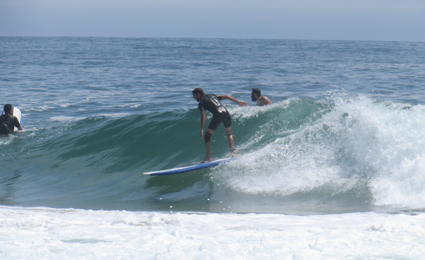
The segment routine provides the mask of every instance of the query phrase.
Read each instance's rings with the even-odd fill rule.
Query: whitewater
[[[222,214],[192,212],[172,213],[112,211],[99,211],[68,209],[34,208],[19,208],[1,207],[0,211],[1,219],[2,243],[0,255],[4,258],[15,259],[177,259],[256,259],[260,258],[273,259],[422,259],[424,254],[425,214],[400,214],[354,213],[338,215],[323,215],[303,216],[272,214]]]
[[[11,103],[22,111],[25,128],[23,132],[0,138],[0,259],[362,259],[422,259],[425,251],[425,162],[425,106],[425,44],[416,42],[385,42],[207,39],[18,37],[0,37],[0,74],[1,104]],[[220,166],[180,175],[155,177],[143,176],[144,172],[196,164],[204,158],[204,144],[199,135],[199,109],[190,92],[196,87],[202,87],[207,93],[228,94],[251,105],[245,108],[224,101],[232,116],[232,127],[238,158]],[[230,157],[224,128],[220,126],[212,138],[212,159]],[[259,88],[274,104],[258,108],[250,99],[251,88]]]

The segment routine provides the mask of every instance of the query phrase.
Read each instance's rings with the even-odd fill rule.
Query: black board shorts
[[[214,115],[208,127],[208,129],[214,130],[215,131],[222,121],[225,127],[226,128],[231,127],[231,117],[229,113],[227,112],[223,112],[225,113],[221,113]]]

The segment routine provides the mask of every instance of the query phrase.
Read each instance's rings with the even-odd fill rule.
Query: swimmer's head
[[[252,91],[251,95],[252,101],[257,101],[258,98],[261,97],[261,90],[257,88],[253,88]]]

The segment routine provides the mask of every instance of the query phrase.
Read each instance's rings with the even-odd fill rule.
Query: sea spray
[[[425,135],[420,130],[425,127],[424,107],[420,105],[411,106],[387,101],[381,101],[362,95],[352,97],[334,98],[329,111],[321,110],[320,117],[305,123],[291,133],[283,137],[276,133],[274,141],[257,150],[243,156],[239,159],[224,166],[213,173],[214,180],[238,192],[249,194],[264,194],[285,196],[300,194],[308,198],[326,201],[329,197],[340,196],[348,192],[357,191],[354,198],[347,198],[346,204],[356,203],[356,197],[363,198],[362,204],[371,204],[371,206],[383,206],[407,208],[423,208],[425,205],[421,188],[425,183],[423,158],[425,150]],[[286,120],[276,116],[273,121]]]

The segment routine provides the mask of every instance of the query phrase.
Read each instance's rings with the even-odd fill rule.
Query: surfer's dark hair
[[[196,95],[196,94],[201,93],[199,94],[204,95],[204,92],[202,88],[196,88],[191,92]]]
[[[253,88],[252,91],[252,93],[256,94],[258,97],[261,97],[261,90],[258,88]]]
[[[9,113],[12,109],[12,105],[11,104],[8,104],[4,105],[4,111],[5,113]]]

